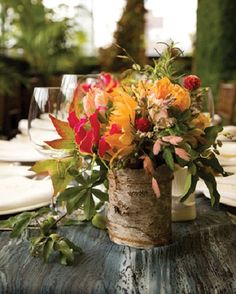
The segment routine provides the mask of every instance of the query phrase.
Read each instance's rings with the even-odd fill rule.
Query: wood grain
[[[45,294],[60,293],[97,293],[143,293],[147,294],[156,293],[236,293],[236,226],[232,224],[223,206],[220,211],[216,211],[211,208],[208,199],[201,197],[197,199],[198,216],[195,221],[178,223],[173,223],[173,241],[171,245],[158,247],[146,250],[136,249],[125,246],[120,246],[111,242],[106,232],[97,229],[87,224],[79,226],[61,228],[61,233],[82,247],[84,253],[78,257],[74,266],[66,267],[61,265],[53,258],[47,265],[39,258],[33,258],[29,254],[26,236],[18,240],[9,238],[9,232],[0,232],[0,293],[17,293],[30,294],[41,293]]]

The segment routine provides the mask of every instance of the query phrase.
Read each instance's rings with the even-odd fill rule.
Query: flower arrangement
[[[131,72],[124,78],[118,81],[110,73],[101,73],[96,82],[92,84],[78,84],[70,110],[67,122],[61,121],[53,117],[51,119],[62,139],[46,142],[50,147],[58,149],[71,149],[72,156],[55,162],[65,167],[64,171],[68,174],[63,184],[54,181],[55,193],[63,191],[70,180],[74,177],[86,182],[88,176],[85,171],[89,171],[90,177],[95,173],[100,179],[99,184],[106,181],[106,177],[101,177],[107,169],[114,167],[119,168],[123,167],[144,168],[152,177],[152,183],[155,193],[159,198],[158,184],[154,176],[154,168],[165,163],[173,172],[177,166],[188,168],[188,181],[185,195],[182,196],[185,200],[195,189],[198,179],[202,178],[208,187],[211,195],[212,205],[217,205],[220,197],[216,188],[215,175],[221,172],[222,176],[227,176],[217,159],[217,145],[221,142],[215,142],[218,133],[222,130],[220,126],[211,126],[210,116],[202,112],[202,99],[207,93],[207,88],[201,88],[201,79],[194,75],[185,76],[181,83],[179,78],[174,78],[173,63],[178,53],[178,49],[170,45],[155,63],[154,67],[147,66],[143,69],[135,63]],[[45,167],[52,176],[52,181],[55,171],[47,168],[53,161],[38,162],[33,169],[37,172],[42,172]],[[101,175],[98,176],[100,172],[94,168],[95,164],[100,167]],[[61,196],[68,203],[70,212],[70,200]]]
[[[76,208],[84,211],[84,220],[91,220],[96,227],[105,228],[104,219],[97,211],[108,198],[107,189],[108,185],[107,174],[109,169],[129,168],[134,169],[144,169],[151,179],[152,188],[157,198],[160,198],[160,187],[154,172],[158,167],[164,165],[174,172],[177,167],[187,168],[188,172],[185,187],[185,192],[182,198],[183,202],[193,192],[199,179],[203,179],[209,190],[211,197],[211,204],[217,206],[220,196],[217,190],[215,178],[216,173],[228,176],[217,160],[217,144],[221,143],[216,141],[217,135],[223,129],[219,126],[212,126],[210,119],[202,110],[202,101],[207,92],[207,88],[201,88],[201,80],[197,76],[191,75],[183,77],[176,77],[174,71],[174,62],[180,51],[171,44],[166,49],[153,66],[148,65],[142,68],[134,62],[133,68],[123,74],[122,78],[118,79],[108,73],[101,73],[94,83],[78,83],[70,109],[67,121],[61,121],[51,115],[51,119],[61,138],[47,143],[51,148],[70,150],[70,156],[59,159],[51,159],[36,163],[32,169],[38,173],[47,171],[51,177],[56,195],[60,194],[56,201],[66,204],[67,214],[71,214]],[[54,240],[56,236],[39,240],[33,244],[33,248],[45,245],[50,240]],[[71,249],[71,244],[67,239],[64,243]],[[77,184],[67,187],[72,180]],[[95,204],[94,195],[100,202]],[[71,261],[67,254],[64,260]],[[56,221],[52,221],[51,226],[55,225]]]

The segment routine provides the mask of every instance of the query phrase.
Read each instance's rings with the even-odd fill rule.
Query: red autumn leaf
[[[50,141],[45,141],[46,144],[55,149],[73,149],[74,147],[74,133],[70,126],[68,122],[62,121],[56,118],[49,114],[49,116],[53,124],[56,129],[57,133],[61,136],[61,139],[58,139]]]

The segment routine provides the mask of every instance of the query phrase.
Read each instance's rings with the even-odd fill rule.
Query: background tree
[[[103,67],[108,71],[116,72],[130,67],[130,61],[126,59],[118,59],[117,55],[124,55],[122,49],[117,47],[116,44],[125,49],[132,57],[137,63],[142,65],[145,64],[145,45],[144,41],[145,19],[145,15],[144,0],[127,0],[126,6],[124,10],[121,18],[117,24],[117,28],[113,36],[113,42],[111,46],[105,49],[101,48],[99,52],[100,54],[100,59]]]
[[[225,1],[217,0],[212,1],[204,0],[198,0],[197,21],[196,51],[195,54],[196,57],[195,64],[197,74],[201,76],[204,86],[211,86],[216,96],[220,80],[228,81],[236,79],[236,60],[235,56],[236,52],[236,0],[223,0]]]

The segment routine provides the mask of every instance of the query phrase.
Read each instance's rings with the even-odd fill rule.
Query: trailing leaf
[[[201,168],[198,173],[199,175],[199,177],[201,177],[205,183],[209,191],[211,198],[211,205],[215,207],[218,207],[219,203],[220,195],[218,191],[217,190],[217,184],[214,175],[206,169],[205,168]]]

